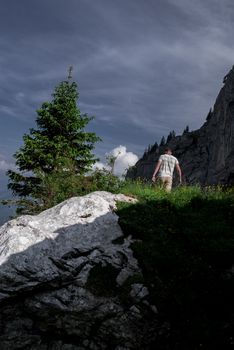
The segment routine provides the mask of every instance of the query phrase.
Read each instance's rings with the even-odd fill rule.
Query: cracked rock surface
[[[134,201],[134,199],[120,194],[116,195],[106,192],[94,192],[85,196],[72,198],[35,216],[26,215],[10,221],[0,227],[0,301],[1,305],[0,328],[0,350],[17,349],[117,349],[147,349],[151,339],[156,337],[155,330],[157,326],[155,306],[150,305],[147,300],[148,290],[144,285],[142,275],[130,246],[132,237],[124,237],[118,223],[118,218],[114,211],[116,201]]]

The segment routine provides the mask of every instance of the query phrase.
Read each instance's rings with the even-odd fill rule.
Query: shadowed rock
[[[147,301],[148,291],[143,282],[143,277],[130,247],[131,237],[125,238],[118,224],[118,217],[113,211],[116,200],[125,201],[135,201],[123,195],[114,195],[107,192],[95,192],[86,196],[72,198],[36,216],[22,216],[3,225],[0,229],[0,297],[1,306],[0,327],[0,350],[10,349],[147,349],[148,344],[156,335],[156,308]],[[122,237],[122,243],[118,240]]]

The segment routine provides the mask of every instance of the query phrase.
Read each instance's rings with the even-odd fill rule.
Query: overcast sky
[[[146,147],[165,136],[173,129],[179,135],[188,124],[191,130],[199,128],[204,122],[209,109],[214,103],[222,84],[222,80],[234,63],[234,2],[230,0],[34,0],[0,0],[0,72],[1,76],[0,95],[0,115],[1,119],[0,138],[0,167],[2,175],[13,161],[12,155],[22,143],[22,135],[35,125],[36,109],[40,107],[41,103],[50,99],[55,86],[61,81],[66,79],[68,66],[74,65],[73,76],[79,87],[80,97],[78,103],[82,112],[95,116],[95,120],[90,123],[89,130],[95,131],[104,140],[96,146],[96,154],[102,158],[105,153],[120,145],[124,146],[129,151],[141,156]]]

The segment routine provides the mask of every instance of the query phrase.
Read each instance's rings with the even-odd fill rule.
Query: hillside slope
[[[184,180],[190,184],[199,183],[203,185],[208,184],[234,184],[234,66],[224,79],[224,85],[219,93],[213,108],[208,115],[206,121],[200,129],[172,138],[168,144],[173,150],[174,155],[179,159],[184,176]],[[147,152],[127,173],[127,178],[142,178],[151,179],[155,164],[160,154],[163,153],[163,147],[157,147],[155,150]]]

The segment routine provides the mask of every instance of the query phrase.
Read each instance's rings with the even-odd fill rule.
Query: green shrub
[[[38,198],[36,200],[32,198],[24,198],[8,201],[4,201],[5,204],[17,204],[17,214],[35,214],[54,206],[65,200],[74,196],[82,196],[94,191],[108,191],[114,193],[122,192],[121,190],[124,185],[125,181],[105,170],[97,170],[87,175],[78,175],[72,165],[73,164],[68,162],[60,169],[56,168],[54,172],[49,173],[37,172],[37,177],[40,181],[40,186],[35,194],[34,198]]]

